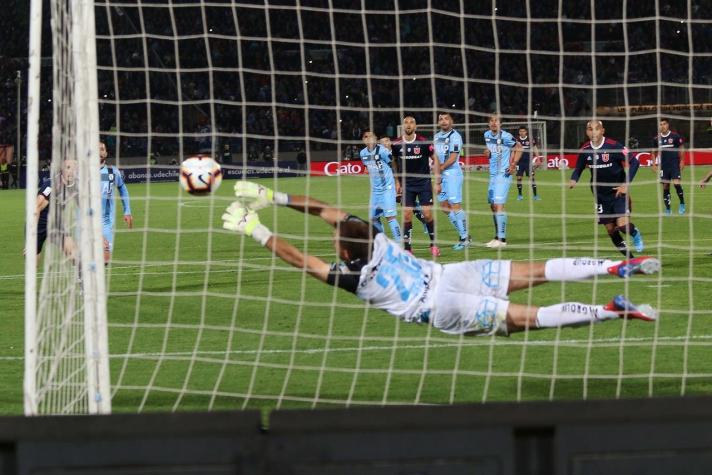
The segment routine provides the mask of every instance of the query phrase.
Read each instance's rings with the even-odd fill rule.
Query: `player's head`
[[[521,138],[526,138],[528,135],[528,131],[526,127],[520,127],[518,131],[520,139]]]
[[[489,115],[488,123],[490,131],[494,132],[495,133],[499,131],[501,126],[501,120],[499,116],[497,115],[491,115],[490,117]]]
[[[602,139],[605,132],[602,121],[598,120],[592,120],[587,123],[587,130],[586,132],[590,140],[594,142],[598,142]]]
[[[670,126],[669,119],[665,118],[660,119],[659,128],[660,133],[665,134],[667,134],[670,130]]]
[[[452,128],[453,124],[453,120],[451,115],[447,111],[442,113],[438,114],[438,125],[442,131],[448,131]]]
[[[62,166],[61,175],[63,184],[67,187],[70,187],[74,185],[77,172],[77,161],[73,159],[67,159],[62,162]]]
[[[390,138],[386,136],[384,136],[377,142],[386,148],[390,151],[392,148],[392,144]]]
[[[108,156],[108,153],[106,145],[103,141],[99,141],[99,152],[100,162],[103,166]]]
[[[363,142],[367,147],[371,148],[375,146],[377,142],[377,137],[375,133],[369,129],[365,129],[363,132],[362,137]]]
[[[339,258],[345,261],[351,261],[359,259],[366,263],[370,259],[372,246],[371,235],[371,228],[369,224],[358,220],[347,220],[337,224],[335,239],[335,247]]]
[[[403,131],[405,135],[411,135],[416,131],[417,125],[415,118],[411,116],[405,116],[402,121]]]

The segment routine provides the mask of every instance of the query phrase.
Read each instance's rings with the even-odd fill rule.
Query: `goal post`
[[[35,288],[36,258],[37,229],[31,229],[26,239],[28,278],[25,347],[25,414],[30,415],[57,414],[105,414],[111,412],[102,227],[98,146],[99,138],[93,0],[53,0],[51,4],[53,57],[52,132],[53,139],[49,181],[42,183],[49,210],[43,252],[41,282],[38,293]],[[37,109],[31,112],[28,158],[27,228],[35,228],[36,179],[38,167],[37,135],[39,131]],[[40,47],[31,48],[33,66],[28,103],[36,105],[40,101],[38,64]],[[33,1],[32,12],[41,16],[41,1]],[[37,47],[37,32],[33,30],[33,45]],[[41,24],[33,24],[33,28],[40,28]]]

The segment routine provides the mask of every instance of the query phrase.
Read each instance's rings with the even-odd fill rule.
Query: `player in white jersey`
[[[444,265],[414,257],[366,222],[313,198],[276,192],[255,183],[240,181],[235,185],[235,194],[240,200],[233,203],[222,216],[224,228],[252,237],[287,263],[303,270],[319,280],[352,292],[372,306],[383,310],[406,322],[429,324],[445,333],[475,335],[504,335],[521,330],[586,324],[624,317],[651,321],[657,317],[651,306],[636,306],[620,294],[606,305],[569,302],[544,307],[539,307],[510,303],[508,297],[511,292],[551,281],[574,281],[610,274],[625,277],[638,273],[649,274],[659,271],[660,263],[655,258],[643,257],[625,261],[585,258],[550,259],[544,262],[515,262],[504,260],[477,260]],[[335,228],[335,249],[342,262],[330,264],[316,257],[305,254],[274,234],[259,221],[256,210],[273,204],[280,205],[319,217]]]

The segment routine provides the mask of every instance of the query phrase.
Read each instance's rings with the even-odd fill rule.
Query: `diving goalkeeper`
[[[637,274],[651,274],[659,271],[659,260],[649,257],[640,257],[625,261],[585,258],[561,258],[538,262],[514,262],[506,260],[476,260],[443,265],[411,256],[397,244],[363,220],[313,198],[276,192],[255,183],[240,181],[235,185],[235,193],[239,200],[231,204],[223,215],[224,228],[251,237],[289,264],[304,271],[319,280],[353,293],[360,298],[406,322],[429,324],[445,333],[473,335],[506,335],[517,331],[594,323],[623,317],[652,321],[657,313],[648,305],[636,306],[623,295],[615,296],[606,306],[569,302],[540,307],[510,303],[508,297],[511,292],[552,281],[576,281],[608,274],[624,278]],[[334,243],[337,254],[343,262],[330,264],[316,257],[305,254],[273,233],[259,221],[256,211],[272,204],[284,206],[319,217],[335,228]]]

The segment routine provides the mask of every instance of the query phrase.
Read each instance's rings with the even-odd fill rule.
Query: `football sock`
[[[539,308],[537,312],[536,323],[536,328],[554,328],[562,326],[571,326],[587,324],[591,322],[597,322],[610,319],[618,318],[619,316],[616,312],[605,310],[604,306],[600,305],[591,305],[573,302],[568,302]]]
[[[533,178],[531,181],[532,191],[534,196],[537,196],[537,187],[536,183]]]
[[[623,237],[617,229],[610,233],[609,235],[613,243],[616,248],[620,252],[625,256],[629,258],[633,258],[632,252],[631,254],[628,249],[625,241]]]
[[[493,213],[492,217],[493,219],[494,228],[495,230],[494,239],[497,239],[498,230],[498,226],[497,221],[496,214]]]
[[[430,221],[425,223],[427,230],[431,243],[431,245],[433,245],[435,240],[435,228],[434,221],[432,220]]]
[[[403,232],[404,240],[404,249],[409,250],[411,250],[412,228],[412,222],[405,222],[404,225],[404,234]]]
[[[507,215],[503,212],[499,212],[495,214],[495,218],[497,233],[497,238],[503,241],[505,240],[506,236]]]
[[[619,264],[622,261],[614,261],[606,259],[582,258],[556,258],[545,261],[545,279],[548,281],[574,281],[588,279],[598,275],[607,275],[609,267]]]
[[[680,202],[680,204],[685,204],[683,187],[679,184],[677,184],[673,186],[675,186],[676,192]]]
[[[455,212],[456,226],[459,234],[460,240],[465,240],[468,236],[466,222],[466,216],[464,211],[461,209]]]
[[[450,211],[448,214],[448,218],[452,224],[455,228],[459,235],[459,230],[457,222],[456,214],[454,211]]]
[[[633,236],[637,235],[639,232],[638,228],[631,222],[626,225],[622,226],[619,226],[614,229],[620,233],[627,233]]]
[[[518,194],[521,195],[522,195],[523,189],[522,183],[521,182],[517,182],[517,186]]]
[[[384,229],[382,224],[380,218],[373,218],[371,221],[372,225],[380,232],[384,232]]]
[[[671,206],[671,194],[669,190],[664,190],[664,191],[663,195],[665,207],[669,210]]]
[[[401,239],[401,232],[399,224],[397,219],[390,219],[392,220],[388,220],[389,227],[390,227],[393,240],[398,241]]]

